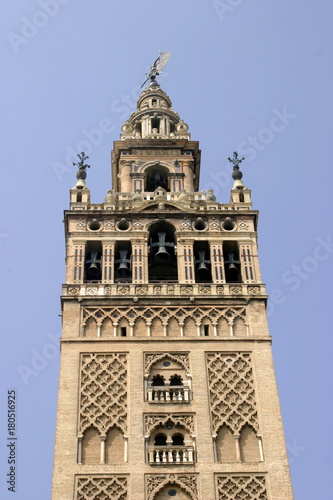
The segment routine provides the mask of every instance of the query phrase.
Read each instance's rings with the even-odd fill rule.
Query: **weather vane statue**
[[[241,180],[243,176],[243,175],[239,168],[240,163],[246,158],[242,157],[244,158],[238,158],[238,153],[236,152],[233,153],[233,158],[228,157],[229,162],[233,164],[233,168],[232,177],[234,180],[235,181],[240,181],[241,186],[242,184]]]
[[[160,54],[151,67],[147,78],[141,86],[141,88],[145,85],[148,80],[152,81],[151,82],[151,83],[156,81],[156,77],[160,75],[162,70],[167,63],[171,55],[170,51],[166,52],[160,52]]]
[[[79,181],[81,178],[84,182],[87,176],[86,169],[91,167],[87,163],[86,165],[85,161],[90,158],[83,152],[82,152],[77,155],[80,161],[76,163],[74,162],[73,161],[73,166],[77,166],[78,170],[76,174],[76,177]]]

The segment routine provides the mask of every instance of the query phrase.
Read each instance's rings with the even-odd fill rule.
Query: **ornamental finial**
[[[75,187],[78,188],[82,189],[82,188],[86,187],[85,182],[87,175],[86,169],[91,167],[87,163],[86,165],[85,161],[90,158],[83,152],[82,152],[77,155],[80,161],[76,163],[74,162],[73,161],[73,166],[77,166],[78,170],[76,174],[76,177],[78,180]]]
[[[233,154],[233,158],[228,157],[229,162],[233,164],[233,168],[232,177],[234,180],[234,188],[242,189],[245,187],[244,186],[241,180],[243,176],[243,175],[239,168],[240,163],[246,158],[242,157],[244,158],[238,158],[238,154],[239,153],[235,152]]]

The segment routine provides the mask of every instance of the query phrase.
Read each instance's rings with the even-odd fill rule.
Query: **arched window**
[[[184,446],[184,436],[182,434],[178,433],[172,436],[172,445],[175,446]]]
[[[150,167],[145,171],[146,178],[145,179],[145,191],[150,192],[154,192],[159,186],[169,192],[170,191],[169,184],[169,170],[165,167],[158,165],[154,165]],[[158,127],[153,127],[156,128]]]
[[[166,446],[167,436],[164,434],[158,434],[155,436],[154,445],[155,446]]]
[[[158,374],[153,376],[151,385],[154,386],[164,386],[165,384],[165,380],[163,375]]]
[[[183,384],[182,377],[179,375],[175,374],[170,377],[170,386],[182,386]]]
[[[165,222],[160,222],[162,223],[153,224],[150,229],[149,261],[149,281],[168,282],[173,281],[177,281],[178,277],[176,250],[175,230],[173,226]]]

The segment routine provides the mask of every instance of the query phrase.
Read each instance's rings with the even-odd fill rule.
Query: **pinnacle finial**
[[[76,163],[74,162],[73,161],[73,166],[77,166],[78,170],[76,174],[76,177],[78,180],[75,187],[81,189],[84,187],[86,187],[85,182],[87,175],[86,169],[91,167],[87,163],[86,165],[85,161],[90,158],[83,152],[82,152],[77,155],[80,161]]]
[[[240,163],[246,158],[238,158],[238,154],[239,153],[235,152],[233,154],[233,158],[228,157],[229,162],[233,164],[233,168],[232,177],[235,180],[233,188],[243,189],[246,186],[244,186],[242,181],[241,180],[244,174],[240,171],[239,167]]]

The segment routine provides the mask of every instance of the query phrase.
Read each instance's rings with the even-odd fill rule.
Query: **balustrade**
[[[193,446],[149,446],[148,449],[148,456],[149,464],[159,465],[168,464],[194,464],[194,450]]]
[[[189,403],[189,386],[148,386],[147,389],[147,398],[148,402],[153,403]]]

